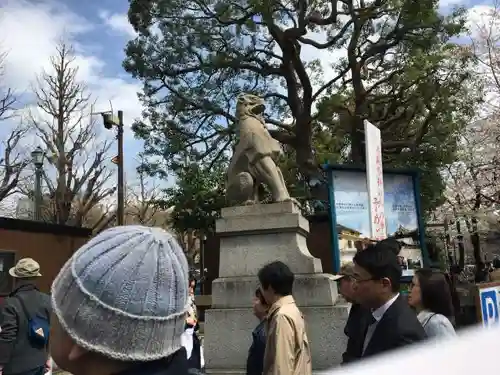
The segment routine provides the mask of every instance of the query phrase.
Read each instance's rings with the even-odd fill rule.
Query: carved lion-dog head
[[[236,112],[236,116],[238,120],[242,120],[246,117],[253,117],[264,123],[263,114],[265,109],[264,100],[258,96],[246,93],[244,93],[239,95],[237,99]]]

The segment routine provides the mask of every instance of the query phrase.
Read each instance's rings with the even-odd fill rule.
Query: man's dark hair
[[[387,277],[391,282],[393,292],[398,292],[400,289],[400,281],[402,274],[401,266],[398,263],[397,255],[390,246],[385,246],[380,242],[375,245],[371,245],[363,251],[356,254],[353,260],[356,264],[367,271],[374,280],[380,280]]]
[[[261,285],[266,290],[271,286],[276,294],[283,296],[291,295],[293,287],[294,279],[294,275],[293,273],[286,264],[280,261],[275,261],[264,266],[258,273],[258,278]]]
[[[380,241],[375,244],[376,247],[384,247],[390,250],[396,254],[394,255],[398,255],[401,251],[401,245],[397,240],[393,239],[385,239]]]

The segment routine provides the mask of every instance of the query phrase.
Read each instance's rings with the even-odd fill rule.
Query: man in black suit
[[[392,350],[425,339],[425,333],[414,312],[399,294],[402,271],[395,252],[382,242],[375,245],[370,245],[363,251],[357,253],[354,258],[354,266],[353,275],[354,283],[353,288],[356,301],[366,309],[364,315],[361,311],[359,319],[360,323],[357,340],[358,344],[358,353],[353,353],[362,358]]]

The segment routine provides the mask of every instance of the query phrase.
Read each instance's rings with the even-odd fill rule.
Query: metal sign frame
[[[333,173],[337,171],[358,172],[366,173],[366,168],[363,166],[358,166],[346,164],[340,165],[332,165],[327,163],[322,166],[323,171],[325,171],[327,175],[329,209],[330,223],[333,266],[334,273],[340,272],[340,258],[339,239],[337,231],[337,220],[335,204],[335,194],[333,178]],[[420,193],[420,172],[415,169],[384,169],[383,174],[392,174],[410,176],[412,180],[416,211],[419,235],[419,239],[423,263],[424,267],[428,267],[430,263],[429,255],[425,243],[425,227],[422,214]],[[403,279],[409,278],[405,276]]]

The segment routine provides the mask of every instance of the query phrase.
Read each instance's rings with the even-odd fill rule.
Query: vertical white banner
[[[386,238],[386,226],[384,210],[384,195],[383,172],[382,162],[381,139],[380,130],[375,126],[366,120],[364,121],[365,143],[367,187],[368,193],[370,217],[370,227],[372,239],[378,240]]]

